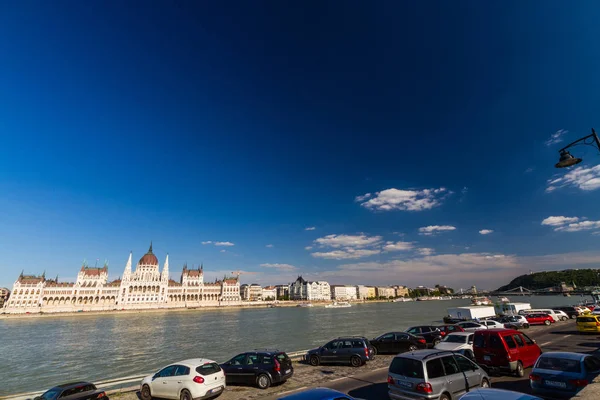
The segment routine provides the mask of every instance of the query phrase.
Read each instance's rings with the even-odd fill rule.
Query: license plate
[[[484,361],[491,361],[491,357],[489,356],[484,356]]]
[[[565,382],[551,381],[546,380],[545,383],[547,386],[563,388],[566,388],[566,384]]]
[[[403,381],[398,380],[397,383],[398,385],[403,387],[410,388],[412,387],[412,383],[411,382]]]
[[[291,371],[291,369],[289,369],[285,371],[285,374],[289,374]]]
[[[212,389],[207,393],[211,393],[210,394],[218,392],[222,390],[222,386],[219,386],[219,387]]]

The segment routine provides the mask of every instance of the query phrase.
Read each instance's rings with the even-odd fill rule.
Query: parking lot
[[[387,398],[387,369],[393,356],[389,355],[378,355],[375,360],[360,368],[354,368],[342,365],[331,365],[313,367],[302,362],[294,362],[295,372],[294,376],[284,384],[274,386],[266,390],[243,386],[228,386],[226,390],[218,399],[223,400],[248,400],[255,399],[274,400],[286,394],[312,387],[328,387],[340,390],[353,396],[368,400],[378,400]],[[544,352],[553,351],[567,351],[591,353],[600,350],[600,337],[596,335],[582,335],[577,332],[574,319],[546,326],[532,327],[524,331],[529,336],[537,342]],[[493,387],[529,393],[528,369],[524,378],[519,378],[508,376],[491,376]],[[118,394],[113,394],[109,397],[124,400],[138,400],[138,394],[133,392]]]

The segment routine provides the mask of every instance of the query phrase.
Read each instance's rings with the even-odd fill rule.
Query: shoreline
[[[280,308],[286,308],[297,307],[301,304],[307,303],[307,301],[282,301],[278,303],[275,303],[275,307],[270,307],[271,303],[252,303],[231,305],[217,306],[184,307],[164,308],[135,309],[121,310],[104,310],[73,312],[35,313],[5,314],[5,313],[0,314],[0,320],[36,318],[73,317],[107,315],[120,315],[163,312],[186,312],[234,310],[249,309]],[[369,300],[367,301],[361,301],[349,302],[352,304],[365,304],[391,302],[390,300]],[[334,301],[319,301],[317,302],[312,302],[313,307],[324,307]]]

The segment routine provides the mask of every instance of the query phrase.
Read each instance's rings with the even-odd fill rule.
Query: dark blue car
[[[280,398],[279,400],[360,400],[338,391],[332,389],[324,388],[317,388],[305,391]]]
[[[530,385],[534,394],[542,396],[547,396],[565,398],[570,398],[575,395],[580,391],[600,373],[600,358],[588,354],[569,352],[549,352],[541,354],[536,362],[530,375]]]

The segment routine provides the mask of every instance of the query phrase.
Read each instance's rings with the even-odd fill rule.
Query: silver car
[[[413,400],[417,398],[422,399],[449,400],[456,399],[469,390],[481,387],[486,388],[490,386],[490,378],[482,368],[467,358],[455,352],[430,349],[432,350],[420,350],[410,353],[401,353],[392,360],[388,372],[388,394],[391,400]]]

